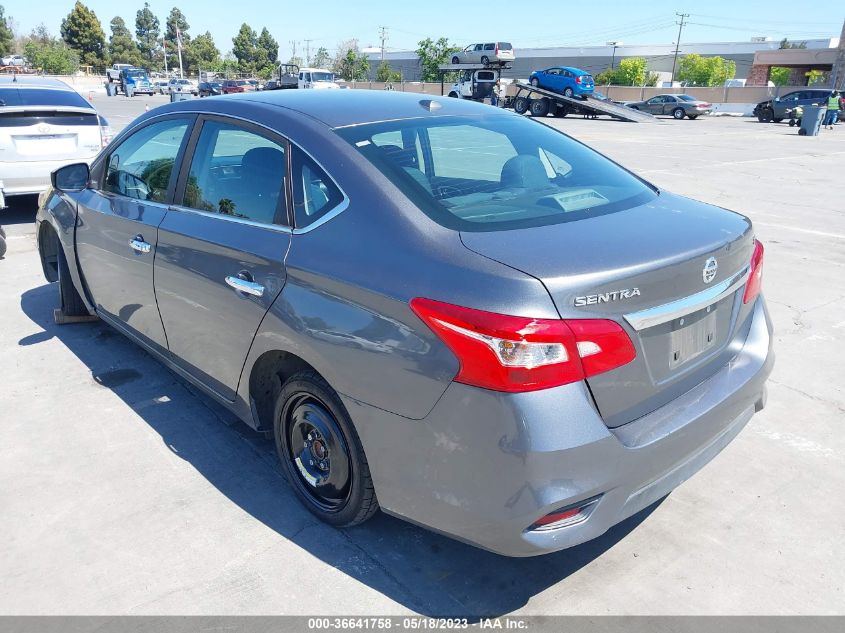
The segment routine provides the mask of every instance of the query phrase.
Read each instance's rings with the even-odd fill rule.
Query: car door
[[[643,109],[652,114],[657,114],[661,113],[661,111],[663,100],[662,96],[656,96],[647,100],[643,105]]]
[[[158,227],[167,212],[170,196],[176,180],[176,168],[195,117],[182,114],[154,120],[136,130],[110,149],[93,173],[91,187],[79,195],[76,235],[76,250],[85,282],[99,314],[106,320],[136,335],[158,351],[166,351],[167,344],[156,302],[153,281],[153,265],[156,252]]]
[[[176,190],[175,201],[159,228],[159,242],[155,266],[155,285],[159,308],[173,361],[226,399],[233,400],[243,364],[260,322],[286,282],[284,262],[290,243],[287,176],[288,142],[259,126],[215,116],[204,116],[193,132]]]
[[[560,90],[561,77],[560,76],[561,71],[557,68],[551,68],[542,72],[540,78],[540,86],[549,90],[558,91]]]
[[[662,97],[662,102],[660,108],[660,113],[666,115],[671,115],[673,111],[677,106],[677,101],[675,97],[667,95]]]

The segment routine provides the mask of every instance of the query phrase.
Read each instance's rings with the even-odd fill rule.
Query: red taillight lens
[[[754,250],[752,255],[750,269],[750,275],[746,285],[743,299],[743,303],[747,304],[755,299],[759,294],[761,290],[764,253],[764,248],[761,242],[755,240]]]
[[[530,531],[545,531],[557,529],[582,522],[587,519],[598,502],[600,498],[594,498],[570,507],[557,510],[540,518],[527,529]]]
[[[603,320],[576,320],[570,321],[509,316],[459,306],[423,298],[415,298],[410,303],[412,310],[430,327],[458,358],[460,367],[454,381],[498,391],[521,392],[543,389],[579,381],[585,378],[623,365],[635,358],[635,350],[626,332],[616,322]]]
[[[583,76],[578,76],[576,79],[576,83],[581,84],[583,80]]]

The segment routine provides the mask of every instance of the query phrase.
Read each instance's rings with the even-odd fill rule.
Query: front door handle
[[[242,271],[236,276],[229,276],[225,277],[225,282],[231,287],[240,292],[258,297],[262,297],[265,289],[264,286],[253,281],[252,276],[246,271]]]
[[[140,253],[149,253],[151,249],[151,245],[143,240],[143,236],[140,234],[129,240],[129,244],[132,249]]]

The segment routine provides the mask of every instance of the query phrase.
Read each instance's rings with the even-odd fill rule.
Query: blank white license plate
[[[687,326],[671,332],[670,355],[670,367],[675,367],[691,360],[700,355],[714,345],[716,338],[716,312],[714,308],[707,316]]]

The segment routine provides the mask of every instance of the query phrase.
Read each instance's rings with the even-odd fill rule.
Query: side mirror
[[[87,188],[90,176],[90,172],[88,164],[84,163],[77,163],[62,167],[52,172],[51,177],[51,181],[53,188],[66,192],[76,192],[81,191]]]

